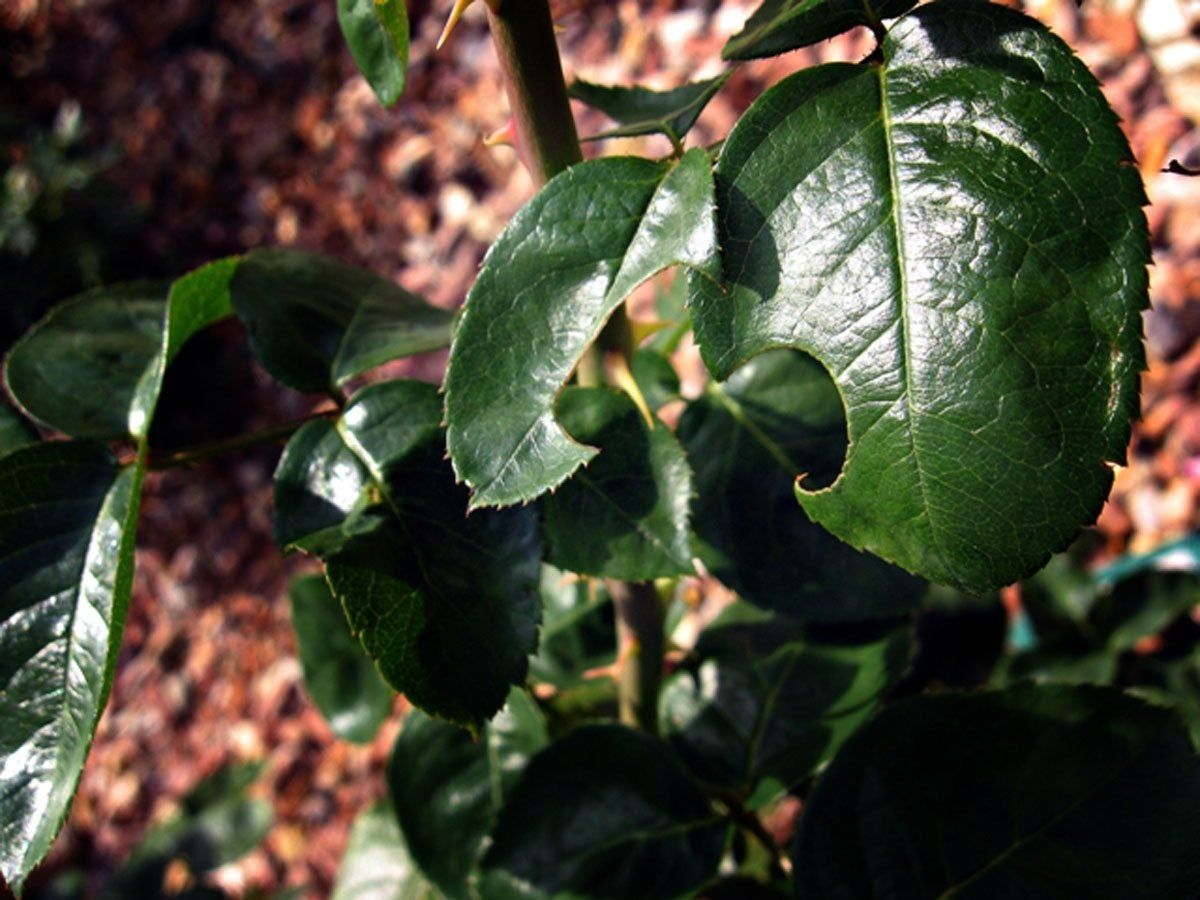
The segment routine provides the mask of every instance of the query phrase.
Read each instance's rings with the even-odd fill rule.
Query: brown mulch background
[[[322,251],[388,275],[446,307],[461,303],[487,245],[532,191],[509,148],[486,149],[480,138],[503,125],[506,106],[480,6],[475,3],[445,50],[431,51],[450,3],[409,2],[413,38],[409,86],[395,110],[381,110],[343,48],[332,0],[8,0],[0,6],[0,103],[47,123],[66,100],[80,103],[91,142],[121,151],[106,175],[145,212],[144,274],[177,273],[208,259],[269,243]],[[276,804],[277,824],[262,849],[220,873],[221,884],[233,892],[294,886],[315,898],[328,894],[352,817],[383,790],[381,772],[396,723],[365,749],[337,742],[303,693],[284,589],[293,564],[282,560],[271,538],[270,478],[277,451],[263,450],[156,476],[147,485],[139,542],[137,579],[115,685],[69,821],[45,870],[71,860],[99,878],[123,858],[150,823],[168,817],[194,781],[231,759],[268,759],[261,791]],[[1101,523],[1112,553],[1145,549],[1195,529],[1200,473],[1200,180],[1159,173],[1170,158],[1200,166],[1198,75],[1173,47],[1196,47],[1200,10],[1185,0],[1089,0],[1081,11],[1071,0],[1041,0],[1025,5],[1073,44],[1099,77],[1125,124],[1153,205],[1148,209],[1155,247],[1143,420]],[[637,80],[666,88],[719,71],[719,48],[749,12],[750,2],[572,1],[555,4],[567,70],[596,81]],[[171,440],[185,442],[303,414],[311,401],[271,386],[260,372],[241,365],[237,327],[227,326],[190,352],[167,394],[193,409],[173,422]],[[870,44],[853,33],[808,51],[741,67],[703,116],[692,141],[718,140],[765,85],[816,59],[859,59]],[[668,146],[658,138],[591,145],[589,152],[664,153]],[[444,357],[433,356],[406,369],[435,380]],[[581,131],[596,131],[603,120],[581,110]]]

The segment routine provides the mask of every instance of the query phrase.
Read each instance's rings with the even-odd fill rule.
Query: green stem
[[[306,423],[315,419],[337,416],[340,410],[333,409],[315,413],[303,418],[271,426],[261,430],[218,440],[161,455],[151,454],[148,464],[148,469],[155,470],[189,466],[201,461],[236,451],[273,443],[277,443],[290,436]]]
[[[539,186],[569,166],[581,161],[582,155],[575,125],[570,108],[549,7],[547,0],[499,0],[488,6],[489,23],[503,73],[514,125],[518,153]]]
[[[518,153],[539,186],[583,158],[569,103],[548,0],[488,0],[488,16],[509,99]],[[657,699],[661,681],[664,644],[662,603],[652,582],[632,583],[609,581],[609,588],[616,602],[621,664],[618,680],[620,715],[624,723],[653,732],[657,726]],[[604,382],[603,353],[616,352],[629,359],[633,349],[628,319],[622,306],[617,309],[581,363],[577,374],[582,383],[599,384]]]
[[[622,582],[609,579],[608,588],[614,600],[618,630],[618,694],[619,716],[622,723],[653,734],[657,734],[657,701],[661,683],[664,646],[664,614],[660,598],[653,582]]]

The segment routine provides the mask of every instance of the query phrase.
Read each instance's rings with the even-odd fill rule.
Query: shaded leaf
[[[546,729],[536,705],[522,689],[511,690],[505,708],[486,726],[482,738],[476,741],[464,731],[415,712],[406,715],[388,767],[389,790],[403,834],[412,856],[426,876],[450,897],[467,897],[469,878],[477,862],[498,809],[531,756],[548,743]]]
[[[812,621],[845,621],[892,616],[915,609],[920,600],[923,585],[903,571],[851,548],[812,522],[795,501],[793,486],[796,472],[806,472],[816,483],[830,480],[840,467],[845,445],[844,421],[835,387],[815,361],[794,351],[776,351],[754,358],[722,385],[714,385],[686,407],[677,430],[693,468],[697,495],[692,508],[697,552],[707,569],[751,603]]]
[[[442,896],[424,877],[412,860],[390,803],[381,803],[362,813],[355,820],[331,895],[331,900],[437,900]]]
[[[542,571],[540,591],[543,611],[537,654],[530,661],[530,674],[538,680],[563,688],[579,684],[587,671],[612,663],[616,654],[615,615],[611,597],[600,581],[579,578],[544,564]]]
[[[760,808],[813,773],[873,713],[882,696],[907,669],[912,647],[911,628],[894,624],[836,631],[807,630],[777,615],[756,621],[724,624],[718,621],[704,631],[696,659],[667,683],[661,699],[661,720],[669,742],[700,780],[734,791],[752,808]]]
[[[383,106],[392,107],[402,94],[405,85],[409,48],[409,26],[404,0],[338,0],[337,7],[338,20],[344,38],[358,68]]]
[[[357,743],[366,743],[372,740],[392,710],[393,693],[380,676],[375,665],[351,632],[344,612],[320,575],[297,578],[291,585],[292,622],[296,633],[300,660],[307,691],[335,734],[340,738]]]
[[[490,251],[470,295],[456,334],[446,377],[446,414],[449,449],[457,474],[473,488],[472,506],[508,505],[533,498],[561,483],[597,450],[572,441],[554,417],[554,401],[574,367],[611,313],[637,285],[662,269],[679,263],[706,269],[714,263],[712,172],[704,152],[695,148],[675,163],[654,163],[640,158],[614,157],[577,164],[554,178],[515,216]]]
[[[456,484],[444,454],[439,397],[435,386],[406,380],[369,386],[351,399],[340,420],[310,421],[292,437],[276,476],[276,531],[282,542],[302,547],[324,558],[329,582],[359,639],[387,682],[422,709],[474,728],[501,708],[510,685],[523,682],[536,641],[541,548],[536,513],[531,509],[480,512],[467,516],[467,489]]]
[[[1175,714],[1110,689],[1027,685],[1000,692],[928,696],[900,703],[884,711],[846,744],[816,785],[803,816],[794,854],[797,896],[828,898],[873,896],[1070,897],[1186,896],[1200,878],[1200,848],[1192,838],[1200,822],[1200,762]]]
[[[670,90],[658,91],[639,86],[605,86],[577,79],[568,87],[570,96],[599,110],[620,125],[596,135],[592,139],[662,133],[674,143],[680,143],[706,106],[733,73],[729,70],[713,78],[686,84]]]
[[[764,0],[739,31],[728,41],[722,52],[723,58],[743,60],[773,56],[823,41],[858,26],[866,26],[877,30],[882,27],[881,20],[899,16],[916,5],[916,0]]]
[[[686,573],[692,570],[688,523],[691,474],[680,443],[660,421],[651,429],[628,394],[611,389],[568,387],[557,402],[558,419],[576,441],[601,448],[600,456],[578,471],[542,502],[544,532],[547,544],[547,561],[561,568],[584,574],[631,580],[646,580]]]
[[[166,284],[139,283],[95,289],[56,306],[11,349],[5,365],[5,378],[11,394],[34,420],[72,436],[102,439],[145,436],[149,429],[147,399],[151,410],[158,396],[147,396],[158,385],[157,372],[162,350]]]
[[[617,725],[587,725],[573,731],[535,756],[509,795],[493,831],[494,842],[484,858],[484,868],[506,871],[512,878],[545,892],[569,891],[587,896],[652,899],[674,897],[699,887],[716,873],[725,841],[725,826],[664,744],[643,733]]]
[[[949,0],[920,7],[895,25],[882,45],[883,63],[835,64],[799,72],[761,96],[724,145],[716,173],[725,287],[693,277],[693,316],[706,364],[719,379],[765,349],[789,345],[812,353],[832,372],[847,410],[849,447],[842,475],[828,489],[796,491],[809,515],[836,535],[928,578],[968,590],[985,591],[1031,573],[1097,515],[1113,479],[1108,463],[1122,459],[1137,405],[1148,248],[1141,186],[1125,139],[1094,78],[1064,44],[1034,20],[994,4]]]
[[[19,891],[28,873],[45,856],[64,821],[110,687],[132,583],[136,518],[143,473],[142,463],[120,469],[106,447],[88,442],[53,442],[18,449],[0,459],[0,711],[0,869],[12,890]]]
[[[266,370],[280,382],[297,390],[316,393],[335,389],[358,374],[394,359],[438,349],[448,344],[454,313],[432,306],[384,277],[316,255],[293,250],[267,249],[246,254],[231,283],[234,309],[247,327],[252,351]]]
[[[0,455],[23,446],[38,442],[40,438],[36,430],[13,408],[6,403],[0,402]]]
[[[82,294],[55,307],[21,339],[9,354],[4,373],[12,395],[34,419],[75,437],[144,439],[148,435],[166,367],[186,341],[200,329],[231,314],[228,285],[238,260],[232,257],[202,266],[170,284],[138,283],[101,288]]]

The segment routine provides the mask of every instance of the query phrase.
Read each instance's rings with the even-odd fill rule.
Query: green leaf
[[[702,633],[696,659],[667,683],[660,702],[661,721],[669,742],[700,780],[734,791],[753,809],[765,805],[813,773],[871,715],[883,695],[907,669],[912,647],[910,628],[887,625],[835,631],[807,630],[781,617],[772,616],[759,621],[712,625]]]
[[[544,564],[542,571],[540,590],[543,612],[537,655],[530,660],[530,673],[536,679],[563,689],[585,682],[584,672],[611,664],[616,656],[615,616],[611,597],[600,581],[579,578]]]
[[[564,391],[557,404],[558,419],[575,440],[601,448],[601,455],[543,500],[543,522],[547,548],[546,561],[564,569],[588,575],[634,580],[645,580],[692,572],[688,522],[691,476],[684,453],[674,435],[659,421],[652,429],[627,394],[612,389],[570,387]]]
[[[355,820],[331,895],[331,900],[438,900],[442,896],[424,877],[412,860],[390,803],[381,803],[359,815]]]
[[[401,828],[414,860],[433,883],[451,897],[467,897],[469,877],[477,862],[498,809],[530,757],[546,745],[549,737],[537,706],[523,690],[513,688],[503,711],[487,725],[482,738],[477,741],[465,732],[416,712],[407,715],[395,745],[388,770],[389,790]]]
[[[343,611],[321,576],[311,575],[296,579],[291,586],[292,621],[296,634],[306,689],[334,733],[340,738],[357,743],[367,743],[373,739],[390,714],[393,703],[393,694],[350,630]]]
[[[707,105],[733,73],[731,69],[713,78],[686,84],[677,88],[664,91],[656,91],[640,86],[605,86],[577,79],[569,87],[570,96],[599,110],[620,125],[589,138],[594,139],[662,133],[675,144],[679,144]]]
[[[708,271],[715,262],[711,168],[703,151],[694,148],[677,162],[655,163],[643,159],[616,157],[577,164],[551,180],[514,218],[491,249],[471,293],[457,331],[446,376],[446,413],[449,449],[458,476],[473,488],[472,506],[506,505],[532,499],[559,484],[597,452],[572,440],[554,418],[554,401],[576,364],[612,312],[637,285],[669,265],[684,264]]]
[[[13,408],[6,403],[0,402],[0,455],[7,453],[17,448],[38,442],[40,438],[36,430]]]
[[[655,349],[644,347],[635,351],[630,368],[636,382],[650,408],[657,409],[670,402],[679,399],[681,386],[678,374],[667,356]]]
[[[163,343],[165,284],[138,283],[95,289],[56,306],[13,347],[6,362],[5,377],[12,396],[34,420],[72,436],[102,439],[145,436],[149,430],[148,414],[157,398],[158,370]]]
[[[448,345],[454,313],[432,306],[384,277],[316,255],[293,250],[269,249],[246,254],[231,284],[234,308],[247,327],[252,351],[266,370],[282,383],[297,390],[316,393],[334,390],[358,374],[397,358],[435,350]]]
[[[722,52],[723,58],[741,60],[769,57],[823,41],[858,26],[866,26],[878,30],[882,27],[881,20],[901,15],[916,5],[916,0],[764,0],[739,32],[728,41]]]
[[[1143,192],[1124,137],[1093,76],[1062,42],[1033,20],[996,4],[949,0],[921,7],[895,25],[882,45],[883,63],[835,64],[799,72],[763,95],[729,136],[716,171],[725,286],[693,277],[693,316],[706,364],[720,379],[763,350],[787,345],[811,352],[832,372],[846,408],[850,443],[843,472],[830,488],[796,491],[809,516],[839,537],[933,580],[976,592],[1006,584],[1037,569],[1099,511],[1113,479],[1109,463],[1122,459],[1137,405],[1148,252]]]
[[[142,462],[120,469],[106,447],[88,442],[54,442],[19,448],[0,459],[0,694],[0,869],[12,890],[19,892],[27,875],[47,853],[67,814],[97,723],[107,699],[131,590],[137,511],[143,472]]]
[[[276,475],[277,535],[283,543],[302,547],[323,557],[329,581],[359,639],[387,682],[426,711],[474,728],[501,708],[510,685],[523,683],[536,642],[541,547],[536,513],[532,508],[467,514],[467,490],[456,483],[444,455],[439,396],[433,384],[395,380],[363,389],[350,401],[340,420],[310,421],[292,438]]]
[[[588,896],[654,899],[680,896],[700,886],[716,873],[725,841],[725,826],[664,744],[643,733],[618,725],[588,725],[576,729],[532,758],[501,811],[483,864],[486,869],[503,870],[515,879],[547,893],[567,891]]]
[[[186,341],[199,330],[231,313],[228,285],[238,260],[233,257],[205,265],[170,284],[138,283],[99,288],[58,305],[14,346],[6,362],[5,377],[14,397],[34,419],[73,436],[103,439],[130,437],[142,440],[148,435],[166,367]]]
[[[409,49],[409,26],[404,0],[337,0],[337,14],[342,33],[356,65],[383,106],[389,108],[397,102],[405,86]]]
[[[820,367],[810,358],[794,351],[775,351],[755,358],[721,385],[710,385],[707,392],[689,404],[679,422],[678,433],[693,467],[697,495],[692,508],[697,552],[710,572],[752,603],[806,620],[832,622],[893,616],[915,609],[921,598],[922,584],[895,567],[853,549],[813,523],[795,501],[793,489],[796,472],[806,472],[814,481],[827,482],[838,470],[845,448],[844,421],[836,389]]]
[[[1182,897],[1192,893],[1200,875],[1200,849],[1193,838],[1200,825],[1200,762],[1175,714],[1110,689],[1026,685],[1001,692],[926,696],[891,706],[853,737],[819,780],[802,818],[794,856],[797,896],[827,898],[875,896],[966,897]]]

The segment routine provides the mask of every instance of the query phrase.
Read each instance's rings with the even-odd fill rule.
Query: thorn
[[[483,140],[484,147],[492,148],[504,145],[515,146],[516,140],[516,128],[514,119],[509,118],[505,125],[486,136]]]
[[[613,384],[627,394],[632,400],[644,418],[649,429],[653,430],[655,426],[655,419],[634,377],[624,356],[614,354],[611,363]]]
[[[435,50],[440,50],[448,39],[453,30],[472,1],[473,0],[456,0],[441,34],[435,46]]]
[[[565,32],[566,27],[558,23],[552,23],[552,27],[553,33],[557,35]]]
[[[630,324],[632,335],[632,343],[636,346],[649,337],[673,324],[664,321],[636,320],[631,319]]]

